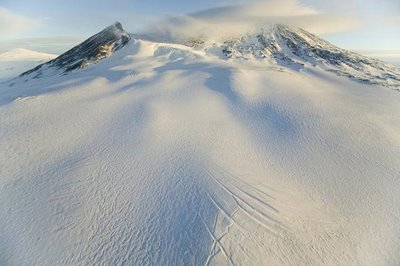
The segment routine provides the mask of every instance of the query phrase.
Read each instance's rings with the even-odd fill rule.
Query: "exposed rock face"
[[[122,48],[129,42],[130,38],[129,34],[124,30],[121,24],[117,22],[91,37],[55,59],[38,66],[37,67],[20,75],[23,76],[33,74],[33,78],[41,77],[43,69],[49,68],[63,72],[68,72],[76,69],[83,68],[89,65],[97,63],[101,60],[111,55],[116,51]]]
[[[293,66],[301,69],[305,64],[310,64],[341,75],[367,83],[400,88],[400,70],[398,67],[348,51],[339,48],[329,43],[302,29],[288,27],[283,25],[276,25],[262,30],[255,34],[250,34],[237,39],[225,41],[223,45],[223,51],[226,56],[230,58],[243,58],[247,59],[251,57],[259,59],[272,60],[283,66]]]

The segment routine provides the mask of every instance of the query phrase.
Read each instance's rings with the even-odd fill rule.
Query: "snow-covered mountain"
[[[187,41],[186,45],[199,49],[210,50],[214,47],[221,47],[224,55],[229,58],[252,60],[264,60],[275,63],[281,66],[301,70],[306,66],[311,67],[319,67],[325,70],[362,82],[400,89],[400,68],[384,62],[341,49],[304,30],[283,25],[272,25],[241,37],[227,40],[223,42],[210,42],[202,39]],[[107,57],[127,44],[131,37],[123,28],[121,24],[117,22],[59,57],[22,74],[23,76],[34,73],[35,77],[40,77],[44,68],[57,69],[67,72],[94,64]]]
[[[282,25],[274,25],[261,30],[259,32],[247,35],[237,39],[229,40],[224,43],[224,52],[228,57],[235,58],[243,58],[272,59],[277,63],[283,66],[293,66],[301,69],[306,65],[318,66],[324,69],[346,77],[371,84],[377,84],[390,87],[400,88],[400,68],[394,66],[375,59],[365,57],[356,53],[341,49],[327,42],[304,30]]]
[[[120,23],[116,21],[116,23],[106,28],[102,31],[93,36],[82,43],[74,47],[70,50],[56,58],[44,64],[42,64],[28,71],[21,74],[22,77],[34,73],[34,78],[40,77],[43,71],[56,71],[56,73],[60,73],[70,72],[70,71],[83,68],[91,64],[95,64],[101,60],[110,56],[114,52],[120,49],[126,45],[130,39],[129,34],[125,31]]]
[[[269,27],[257,33],[219,42],[208,40],[189,40],[185,44],[156,42],[128,35],[117,23],[55,59],[17,78],[0,84],[0,265],[361,265],[397,265],[400,252],[400,94],[396,89],[398,68],[341,50],[301,30],[280,26]]]

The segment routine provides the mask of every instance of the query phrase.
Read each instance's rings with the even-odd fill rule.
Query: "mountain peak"
[[[229,58],[242,58],[247,60],[251,59],[271,61],[285,67],[289,67],[299,70],[306,66],[315,67],[319,67],[328,71],[333,72],[340,76],[344,76],[359,81],[372,84],[377,84],[390,87],[400,87],[400,69],[389,64],[342,49],[328,42],[305,30],[280,24],[276,24],[262,28],[253,33],[244,35],[243,37],[228,40],[223,43],[223,53]]]
[[[41,77],[44,69],[50,69],[57,72],[67,72],[85,67],[92,64],[95,64],[101,60],[110,56],[116,51],[125,46],[129,41],[131,39],[129,35],[123,28],[121,23],[116,22],[91,37],[58,57],[44,64],[40,65],[33,69],[21,74],[23,76],[30,74],[34,74],[33,78]]]
[[[127,34],[127,33],[124,29],[121,23],[119,22],[115,22],[115,23],[107,27],[102,31],[105,32],[113,32],[117,34],[119,33],[122,34]]]
[[[112,26],[122,31],[124,31],[124,30],[121,23],[117,21],[118,22],[115,22]]]

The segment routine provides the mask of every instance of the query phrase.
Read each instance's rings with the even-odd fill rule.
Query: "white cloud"
[[[386,22],[390,25],[392,26],[396,26],[397,27],[400,23],[400,16],[394,16],[392,17],[386,18]]]
[[[302,5],[296,0],[267,0],[249,4],[223,7],[211,9],[185,16],[173,17],[155,26],[157,32],[169,37],[180,38],[187,38],[206,37],[216,39],[239,35],[256,29],[265,26],[275,24],[285,24],[306,29],[316,34],[323,34],[346,31],[353,29],[358,26],[358,21],[356,18],[336,15],[328,15],[308,6]]]
[[[0,35],[13,34],[13,33],[22,32],[33,28],[39,25],[38,21],[31,18],[16,14],[13,12],[5,8],[0,6]]]

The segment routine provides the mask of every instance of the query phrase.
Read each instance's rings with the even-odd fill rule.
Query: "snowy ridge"
[[[89,65],[98,63],[101,60],[109,56],[126,45],[130,39],[129,34],[125,31],[120,23],[116,21],[116,23],[106,28],[100,32],[53,60],[38,66],[33,69],[21,74],[21,76],[27,76],[29,75],[33,78],[41,77],[44,69],[48,69],[49,72],[68,72],[85,67]]]
[[[227,57],[234,58],[240,58],[249,59],[250,57],[262,60],[272,60],[283,66],[301,69],[306,65],[317,66],[329,71],[335,72],[339,75],[371,84],[378,84],[383,86],[400,88],[400,68],[396,67],[392,65],[351,52],[339,48],[327,42],[304,30],[282,25],[275,25],[261,30],[254,34],[249,34],[238,39],[228,40],[222,46]]]
[[[6,52],[0,54],[0,61],[31,61],[38,60],[53,59],[57,56],[53,54],[43,53],[39,52],[21,48],[15,48],[17,49],[10,50]]]
[[[316,67],[362,82],[400,89],[400,68],[375,59],[369,58],[337,47],[302,29],[280,25],[272,25],[238,38],[230,39],[223,42],[209,42],[203,39],[185,41],[185,45],[197,50],[202,49],[207,53],[215,48],[222,49],[223,54],[228,58],[265,61],[270,64],[277,64],[286,68],[301,69]],[[46,75],[50,73],[63,73],[82,68],[96,63],[112,54],[127,44],[131,37],[123,28],[121,24],[117,22],[53,60],[24,73],[20,76],[29,76],[33,78],[41,77],[47,68]],[[131,35],[135,38],[144,38],[156,42],[158,37],[142,35]]]

